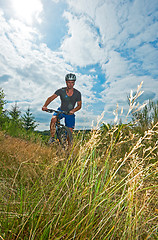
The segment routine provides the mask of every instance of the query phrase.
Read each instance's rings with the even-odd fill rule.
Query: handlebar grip
[[[60,112],[63,113],[67,115],[70,113],[68,112],[64,111]]]
[[[48,109],[44,111],[47,111],[45,112],[53,113],[54,112],[58,114],[62,114],[63,113],[67,115],[70,113],[65,111],[60,111],[52,109]]]
[[[48,109],[44,111],[51,113],[52,113],[56,110]]]

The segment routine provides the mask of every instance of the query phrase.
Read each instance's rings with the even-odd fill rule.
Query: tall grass
[[[59,146],[55,145],[51,148],[37,143],[33,143],[15,138],[7,137],[2,133],[0,135],[0,155],[1,159],[0,164],[0,178],[1,182],[0,187],[0,216],[1,220],[0,229],[0,238],[6,240],[23,239],[21,240],[76,239],[80,240],[93,239],[157,239],[157,213],[158,209],[156,200],[157,194],[157,179],[158,141],[158,124],[144,133],[143,137],[135,134],[131,127],[123,124],[113,127],[107,131],[93,130],[86,140],[82,134],[74,140],[74,144],[70,150],[65,153]]]

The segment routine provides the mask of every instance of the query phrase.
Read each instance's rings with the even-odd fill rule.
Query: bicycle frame
[[[52,109],[47,109],[46,112],[53,113],[53,112],[57,113],[56,117],[57,117],[56,127],[64,126],[66,125],[61,124],[60,121],[59,115],[62,114],[66,114],[67,116],[68,112],[64,111],[59,111]]]
[[[65,145],[64,147],[66,141],[64,140],[67,139],[69,145],[71,144],[72,140],[72,134],[69,128],[64,125],[60,123],[60,120],[59,115],[65,113],[63,114],[68,114],[68,112],[63,111],[59,111],[52,109],[47,109],[46,112],[53,113],[53,112],[57,113],[56,118],[57,116],[57,120],[55,124],[56,130],[57,139],[58,139],[61,144],[65,149]]]

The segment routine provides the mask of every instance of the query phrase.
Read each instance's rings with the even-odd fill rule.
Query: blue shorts
[[[70,127],[68,128],[73,128],[74,130],[75,124],[75,114],[69,115],[67,115],[63,113],[61,114],[59,114],[59,119],[65,118],[65,126]],[[53,116],[56,116],[57,114],[58,113],[54,113]],[[62,111],[59,107],[57,110]]]

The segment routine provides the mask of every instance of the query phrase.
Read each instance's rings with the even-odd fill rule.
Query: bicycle
[[[69,128],[66,126],[60,123],[60,120],[59,115],[65,113],[63,114],[68,114],[68,112],[55,110],[53,109],[47,109],[46,112],[51,113],[55,112],[56,114],[57,112],[56,118],[57,116],[57,120],[55,124],[56,131],[55,135],[55,139],[57,139],[57,140],[61,145],[64,149],[72,144],[72,140],[73,140],[72,134]]]

